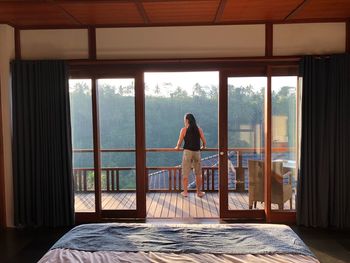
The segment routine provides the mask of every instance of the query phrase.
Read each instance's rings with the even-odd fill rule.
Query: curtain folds
[[[300,65],[303,86],[302,101],[301,155],[297,201],[297,222],[301,225],[317,227],[327,227],[346,228],[350,227],[350,108],[350,54],[345,54],[321,58],[309,56],[303,58]]]
[[[15,226],[48,226],[53,227],[70,225],[74,224],[74,199],[72,178],[72,152],[68,82],[67,65],[62,61],[18,61],[11,62],[12,77],[13,141],[13,166]]]

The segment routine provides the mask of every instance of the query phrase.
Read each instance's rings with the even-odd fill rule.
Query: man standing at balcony
[[[184,140],[184,147],[182,162],[182,170],[183,184],[184,190],[181,194],[185,197],[189,196],[188,195],[188,178],[191,170],[192,164],[194,169],[196,178],[197,197],[203,197],[205,193],[199,190],[202,184],[201,157],[200,150],[206,148],[206,140],[202,129],[197,126],[195,118],[192,113],[187,113],[184,117],[184,127],[181,129],[178,141],[175,149],[179,150]],[[202,148],[200,145],[200,141],[202,141]]]

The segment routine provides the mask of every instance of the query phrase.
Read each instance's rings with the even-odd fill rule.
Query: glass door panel
[[[228,159],[227,163],[228,171],[227,175],[228,189],[228,210],[260,210],[264,209],[263,200],[264,202],[264,175],[263,171],[264,157],[264,97],[267,81],[267,77],[228,77],[227,80],[227,122],[227,155]]]
[[[95,174],[94,169],[93,146],[92,108],[92,83],[91,79],[70,79],[69,82],[70,107],[71,121],[73,157],[73,172],[74,186],[75,208],[75,212],[95,212]]]
[[[101,172],[101,210],[136,210],[136,176],[135,135],[135,78],[114,78],[112,79],[97,79],[99,114],[100,140]]]
[[[271,169],[271,210],[286,210],[288,211],[295,210],[295,202],[297,175],[296,171],[297,165],[297,88],[298,76],[280,76],[271,78],[272,84],[272,143],[271,147],[272,151],[271,160],[272,160]]]

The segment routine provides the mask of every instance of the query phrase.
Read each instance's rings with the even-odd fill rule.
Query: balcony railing
[[[182,191],[183,187],[182,185],[181,166],[176,166],[174,167],[147,167],[146,170],[147,175],[146,180],[147,192],[173,192]],[[123,187],[121,181],[122,171],[131,171],[136,169],[133,167],[103,167],[101,170],[101,188],[102,192],[126,192],[135,191],[135,188]],[[263,148],[259,149],[255,148],[230,148],[227,152],[236,152],[235,163],[231,163],[231,168],[235,173],[235,187],[229,187],[229,191],[239,192],[243,192],[247,190],[245,186],[246,182],[245,178],[248,167],[243,165],[243,153],[253,153],[260,154],[264,152]],[[94,168],[73,168],[74,182],[74,190],[77,192],[93,192],[95,188],[94,183]],[[202,166],[202,189],[209,192],[213,192],[218,191],[218,166]],[[153,148],[145,150],[148,152],[172,152],[181,151],[170,148]],[[292,152],[295,148],[273,148],[272,153],[283,153]],[[104,149],[100,152],[136,152],[132,149]],[[157,185],[152,183],[152,179],[154,179],[157,172],[162,174],[164,176],[157,178],[164,181]],[[74,152],[93,152],[93,149],[75,149]],[[218,152],[218,149],[212,148],[208,148],[203,151],[212,152]],[[151,173],[154,177],[150,176]],[[217,177],[215,181],[215,176]]]

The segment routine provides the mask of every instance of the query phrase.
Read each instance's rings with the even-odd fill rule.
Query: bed
[[[241,262],[274,262],[278,263],[293,262],[319,262],[303,242],[288,226],[269,224],[160,224],[138,223],[108,223],[104,224],[90,224],[80,225],[72,229],[53,245],[51,249],[41,258],[40,263],[47,262],[136,262],[190,262],[207,263],[220,262],[224,263]]]

